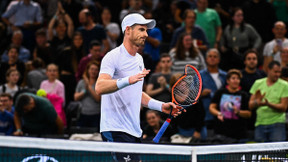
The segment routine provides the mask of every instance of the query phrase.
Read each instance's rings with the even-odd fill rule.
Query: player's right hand
[[[142,72],[135,75],[129,77],[129,83],[130,85],[139,82],[137,81],[142,81],[144,77],[150,73],[150,70],[143,69],[143,71]]]

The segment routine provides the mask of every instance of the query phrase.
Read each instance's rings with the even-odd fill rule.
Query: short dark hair
[[[165,57],[167,57],[172,58],[170,57],[172,56],[167,53],[162,53],[160,57],[160,60]]]
[[[236,69],[231,69],[227,72],[226,79],[226,80],[230,79],[232,75],[236,74],[237,75],[238,75],[240,79],[242,78],[242,74],[240,70]]]
[[[17,100],[16,107],[17,108],[19,109],[17,110],[23,110],[23,106],[24,107],[30,104],[30,101],[32,97],[26,94],[22,94],[24,95],[20,95]]]
[[[270,69],[270,70],[276,65],[280,67],[281,66],[279,62],[274,60],[272,61],[268,64],[268,69]]]
[[[195,17],[196,20],[197,16],[194,10],[190,9],[186,9],[184,12],[183,17],[183,19],[186,19],[187,16],[189,12],[190,12],[194,13]]]
[[[8,53],[11,49],[16,49],[16,50],[19,55],[19,48],[16,46],[12,44],[12,45],[9,46],[7,50]]]
[[[38,36],[42,36],[46,37],[46,30],[42,28],[40,29],[38,29],[35,34],[36,38]]]
[[[32,61],[32,65],[35,69],[39,68],[43,68],[44,67],[44,63],[42,59],[41,58],[37,58]]]
[[[5,77],[11,76],[9,75],[13,72],[18,72],[18,75],[20,75],[19,71],[16,69],[9,69],[7,70],[5,75],[7,76]]]
[[[8,97],[10,101],[11,100],[14,98],[10,95],[12,94],[6,93],[2,93],[1,92],[0,97]]]
[[[279,77],[288,77],[288,67],[283,67],[281,71],[281,76]]]
[[[90,42],[89,49],[91,49],[95,46],[101,46],[101,43],[97,40],[93,40]]]
[[[258,51],[253,49],[250,49],[248,50],[244,53],[244,60],[246,60],[247,55],[251,53],[254,53],[256,56],[258,60],[258,55],[259,55]]]

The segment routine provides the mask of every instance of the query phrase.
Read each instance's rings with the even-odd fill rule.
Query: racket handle
[[[153,142],[158,143],[165,131],[169,125],[171,121],[171,119],[169,118],[167,119],[166,120],[160,129],[155,137],[154,136]]]

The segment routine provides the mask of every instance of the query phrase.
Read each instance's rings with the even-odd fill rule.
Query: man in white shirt
[[[182,112],[179,112],[180,107],[170,102],[166,103],[153,99],[144,92],[142,92],[143,78],[151,71],[145,69],[142,57],[137,52],[138,48],[144,45],[146,37],[148,37],[147,30],[155,27],[156,22],[152,19],[145,19],[141,14],[134,13],[126,16],[123,20],[121,25],[124,36],[123,44],[107,53],[103,59],[101,65],[99,77],[95,86],[96,93],[102,95],[101,100],[101,110],[100,131],[104,141],[115,142],[125,142],[140,143],[140,138],[142,135],[142,131],[140,127],[140,109],[141,105],[146,107],[166,113],[170,113],[171,108],[173,108],[172,115],[175,117]],[[117,154],[114,160],[123,160],[125,155],[121,155]],[[129,155],[132,161],[138,161],[140,160],[138,156]]]

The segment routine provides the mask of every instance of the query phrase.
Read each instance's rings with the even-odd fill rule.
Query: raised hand
[[[137,81],[142,81],[145,76],[149,74],[150,70],[143,69],[143,71],[142,72],[135,75],[129,77],[129,83],[130,85],[139,82]]]

